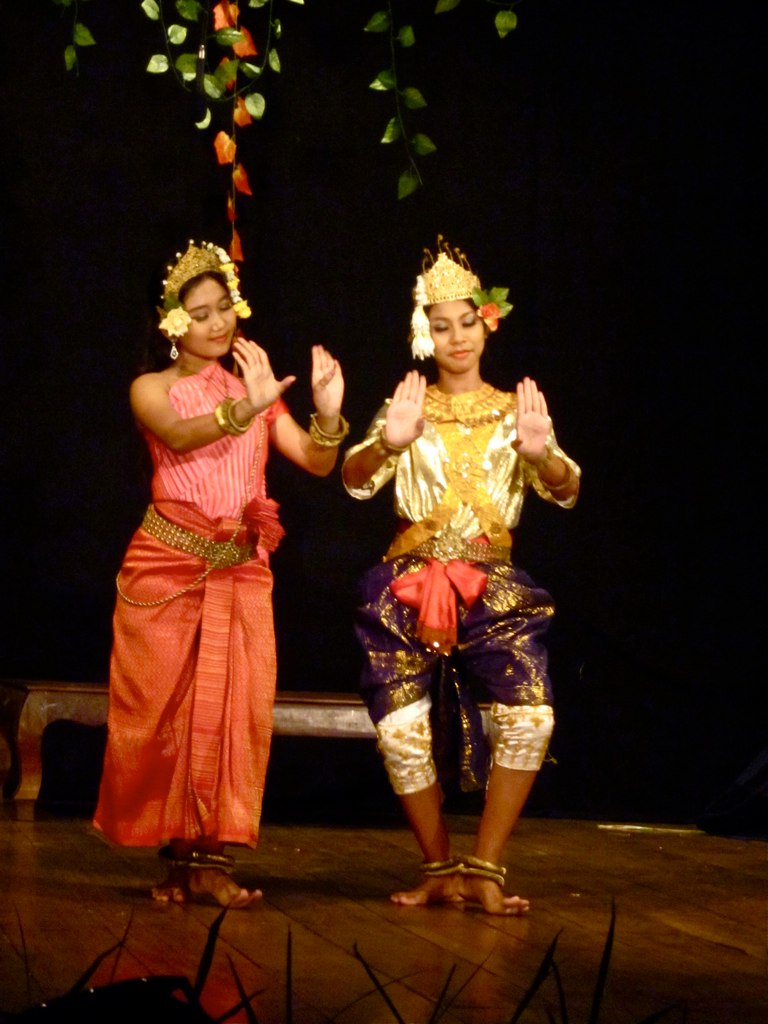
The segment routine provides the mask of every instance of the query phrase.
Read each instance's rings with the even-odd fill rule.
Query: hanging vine
[[[202,131],[212,126],[214,108],[229,106],[226,125],[214,135],[213,148],[218,164],[232,166],[225,210],[231,227],[230,258],[242,262],[242,247],[236,225],[238,197],[252,195],[246,169],[238,155],[238,132],[265,116],[266,101],[259,84],[265,72],[281,73],[281,63],[277,47],[283,29],[274,11],[279,0],[242,0],[241,5],[225,0],[214,4],[200,0],[141,0],[141,11],[161,28],[163,49],[151,55],[145,69],[152,74],[173,74],[181,87],[195,97],[195,126]],[[428,105],[421,89],[401,82],[402,51],[417,43],[412,24],[398,21],[392,0],[387,0],[386,7],[374,13],[367,21],[363,31],[387,36],[387,63],[370,84],[371,89],[389,94],[395,106],[379,142],[386,145],[399,144],[404,148],[405,167],[398,175],[397,199],[404,199],[423,185],[420,161],[438,148],[428,135],[417,129],[418,112]],[[95,45],[95,38],[80,16],[80,4],[90,0],[51,0],[58,6],[72,8],[72,34],[63,56],[68,71],[79,71],[79,48]],[[501,39],[517,27],[516,3],[483,0],[497,9],[493,19],[496,31]],[[457,8],[462,0],[436,0],[434,14],[441,15]],[[263,9],[258,31],[255,19],[246,27],[240,10],[244,5],[250,11]],[[285,0],[302,6],[305,0]]]
[[[212,124],[212,106],[227,105],[229,109],[227,129],[220,128],[212,141],[217,163],[231,166],[226,215],[231,227],[229,254],[233,260],[243,261],[241,240],[236,226],[238,196],[252,194],[246,169],[238,154],[238,132],[263,117],[267,101],[258,86],[264,71],[281,72],[281,62],[276,44],[282,36],[281,22],[274,14],[275,0],[249,0],[248,8],[264,8],[261,54],[254,41],[255,23],[250,29],[242,23],[239,5],[223,0],[212,7],[197,0],[174,0],[172,5],[161,0],[143,0],[141,7],[147,17],[159,23],[163,31],[164,52],[152,54],[146,69],[153,74],[173,73],[182,87],[196,96],[197,104],[195,125],[203,131]],[[164,9],[171,6],[181,22],[169,22]],[[290,0],[302,5],[305,0]]]
[[[406,167],[398,176],[398,199],[406,198],[423,184],[419,160],[436,151],[437,147],[431,138],[423,132],[412,130],[415,112],[427,106],[423,93],[417,87],[402,84],[400,72],[402,50],[412,47],[417,40],[411,23],[398,24],[392,0],[387,0],[387,6],[372,15],[365,26],[364,32],[386,34],[388,40],[389,62],[370,84],[370,89],[390,93],[394,102],[394,114],[389,120],[379,142],[386,145],[400,142],[404,146]],[[517,26],[517,16],[510,5],[506,4],[495,15],[494,24],[499,37],[503,38]],[[437,0],[434,13],[440,15],[456,8],[462,0]],[[499,7],[503,6],[491,0],[485,0]]]

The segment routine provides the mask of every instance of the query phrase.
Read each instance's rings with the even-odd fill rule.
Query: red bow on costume
[[[285,535],[285,531],[279,521],[278,514],[279,504],[271,498],[267,498],[257,495],[246,506],[244,517],[244,521],[250,530],[258,534],[258,544],[270,552],[274,552]]]
[[[448,654],[457,641],[457,594],[469,609],[486,589],[487,575],[467,562],[452,560],[446,564],[430,559],[426,567],[414,573],[407,574],[390,582],[390,589],[397,599],[409,606],[419,610],[416,634],[427,645],[443,654]]]

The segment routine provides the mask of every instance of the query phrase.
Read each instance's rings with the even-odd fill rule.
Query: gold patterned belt
[[[511,548],[504,546],[463,539],[455,534],[447,532],[427,540],[410,550],[408,554],[415,557],[425,559],[435,559],[441,562],[456,560],[471,562],[509,562],[511,558]]]
[[[150,505],[147,509],[141,527],[154,537],[172,548],[197,556],[205,560],[212,569],[227,568],[244,563],[253,557],[255,545],[252,541],[242,546],[237,544],[231,539],[226,541],[216,541],[205,538],[166,519],[157,512],[154,506]]]

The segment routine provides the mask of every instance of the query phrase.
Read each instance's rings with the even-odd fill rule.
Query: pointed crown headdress
[[[422,263],[422,272],[417,278],[413,292],[414,310],[411,319],[411,347],[414,358],[423,359],[434,354],[434,344],[430,331],[428,318],[424,307],[443,302],[465,299],[472,300],[490,331],[496,331],[499,318],[506,316],[512,307],[506,300],[508,289],[495,288],[486,293],[481,290],[480,280],[472,270],[467,257],[460,249],[451,247],[442,236],[438,235],[435,255],[425,248]]]
[[[243,319],[251,316],[251,310],[239,291],[239,280],[235,263],[224,249],[209,242],[201,242],[199,246],[189,239],[187,250],[182,254],[176,252],[176,262],[167,266],[168,277],[163,281],[162,308],[158,310],[161,316],[160,329],[173,336],[182,336],[192,320],[181,306],[179,293],[187,282],[207,272],[212,272],[223,276],[236,314]]]

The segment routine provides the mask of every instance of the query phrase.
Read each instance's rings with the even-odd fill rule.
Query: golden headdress
[[[201,242],[198,247],[191,239],[184,254],[176,253],[176,262],[167,266],[168,276],[163,282],[163,309],[159,310],[162,318],[159,328],[172,336],[180,336],[185,333],[189,323],[188,316],[174,312],[180,308],[179,292],[187,282],[204,273],[211,272],[219,273],[224,277],[236,315],[244,319],[252,314],[246,300],[240,296],[236,265],[225,250],[209,242]]]
[[[422,263],[422,272],[417,278],[413,292],[414,308],[411,320],[411,347],[414,358],[423,359],[434,354],[434,343],[430,334],[429,321],[424,307],[447,301],[469,299],[477,306],[482,318],[491,331],[497,330],[499,318],[507,315],[512,307],[506,300],[508,289],[493,288],[489,293],[482,292],[479,277],[473,272],[465,254],[457,248],[452,248],[444,239],[442,235],[438,235],[435,255],[425,248]]]

